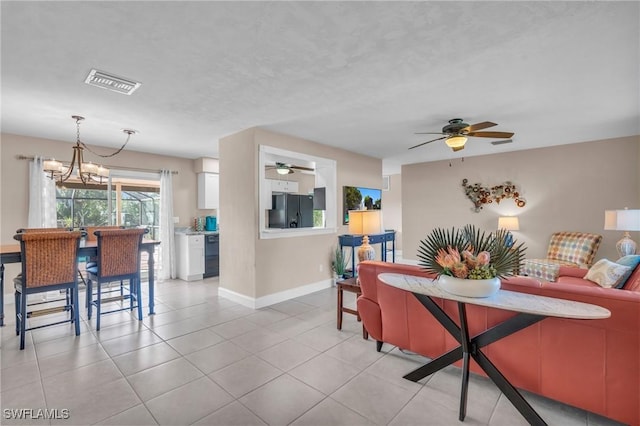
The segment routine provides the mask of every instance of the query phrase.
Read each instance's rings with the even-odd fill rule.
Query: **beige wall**
[[[259,239],[258,225],[259,215],[258,149],[260,145],[264,145],[315,156],[337,160],[338,210],[342,205],[342,185],[380,187],[382,172],[381,160],[356,154],[310,141],[261,129],[250,129],[220,140],[221,213],[223,220],[221,231],[221,258],[233,257],[231,262],[221,262],[220,281],[221,287],[251,298],[256,298],[331,279],[330,258],[333,249],[337,244],[337,235],[347,232],[348,228],[340,223],[337,233],[299,237],[272,239]],[[228,214],[226,208],[232,203],[234,214]],[[227,232],[233,232],[233,238],[227,238]]]
[[[220,287],[229,289],[237,293],[253,297],[255,290],[256,264],[255,236],[258,231],[256,216],[256,198],[257,188],[255,183],[258,164],[255,149],[254,137],[255,129],[249,129],[219,140],[220,176],[220,209],[219,213],[220,221]]]
[[[16,229],[27,226],[29,190],[28,183],[28,171],[29,161],[15,159],[19,155],[52,157],[62,161],[70,161],[72,154],[72,143],[6,134],[2,134],[0,144],[0,160],[1,168],[0,177],[1,199],[0,210],[0,244],[14,244],[13,236]],[[110,159],[103,164],[116,168],[121,167],[145,168],[154,171],[168,169],[179,172],[173,178],[174,216],[180,217],[180,223],[176,226],[190,226],[193,216],[210,212],[197,210],[196,175],[193,171],[193,160],[136,152],[127,150]],[[98,163],[98,157],[86,152],[84,159]],[[17,265],[7,265],[7,276],[11,277],[15,271],[9,269]],[[129,147],[134,148],[136,140],[131,140]],[[114,150],[103,149],[108,153]]]
[[[513,232],[516,239],[525,242],[528,248],[527,257],[544,257],[551,232],[564,230],[598,233],[604,237],[596,258],[618,259],[614,243],[623,236],[621,232],[603,230],[605,209],[624,208],[640,208],[640,179],[638,173],[640,136],[546,148],[467,158],[462,161],[443,161],[402,166],[402,223],[404,234],[403,257],[414,260],[419,242],[435,227],[459,226],[470,223],[487,230],[495,229],[500,215],[517,215],[520,219],[520,231]],[[464,177],[472,183],[479,182],[486,186],[493,186],[509,180],[516,184],[527,202],[525,207],[519,209],[510,198],[501,203],[487,205],[478,213],[473,212],[471,203],[464,193],[460,183]],[[638,232],[631,236],[636,241],[640,241]]]

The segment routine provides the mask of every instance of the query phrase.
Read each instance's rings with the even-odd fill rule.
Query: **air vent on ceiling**
[[[141,86],[141,83],[123,78],[94,69],[92,69],[85,81],[87,84],[130,96],[137,88]]]
[[[505,139],[507,140],[503,140],[493,141],[490,143],[493,145],[500,145],[514,142],[510,139]]]

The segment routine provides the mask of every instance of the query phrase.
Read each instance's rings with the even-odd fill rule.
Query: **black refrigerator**
[[[269,210],[269,228],[290,228],[313,227],[313,195],[283,194],[272,194],[272,209]]]

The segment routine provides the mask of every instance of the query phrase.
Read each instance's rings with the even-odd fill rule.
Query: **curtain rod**
[[[133,171],[150,172],[154,172],[159,173],[163,170],[156,170],[140,168],[131,167],[115,166],[107,165],[103,164],[104,167],[111,169],[118,170]],[[34,160],[34,156],[27,156],[20,154],[15,157],[19,160]],[[171,170],[171,174],[179,174],[178,171]]]

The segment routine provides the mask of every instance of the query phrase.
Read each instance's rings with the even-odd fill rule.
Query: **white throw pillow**
[[[585,277],[585,279],[589,280],[605,288],[615,287],[627,272],[629,272],[631,268],[605,259],[601,259],[592,266],[588,271]]]

